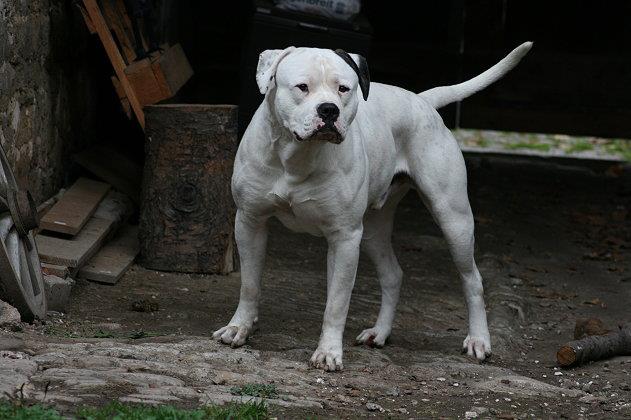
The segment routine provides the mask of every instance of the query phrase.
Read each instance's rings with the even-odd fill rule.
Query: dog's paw
[[[360,345],[363,344],[373,347],[377,347],[380,348],[384,346],[385,342],[390,334],[390,329],[375,326],[375,327],[363,330],[356,338],[356,344]]]
[[[489,337],[475,336],[468,335],[464,340],[463,345],[462,352],[481,361],[485,360],[485,359],[491,355],[491,345]]]
[[[229,344],[234,348],[242,346],[246,341],[249,336],[254,332],[254,327],[250,325],[249,326],[244,324],[240,325],[231,324],[217,330],[213,334],[213,338],[225,344]]]
[[[310,365],[315,368],[320,369],[327,371],[340,371],[343,369],[342,356],[342,350],[332,349],[325,350],[319,347],[318,347],[311,357],[310,361]]]

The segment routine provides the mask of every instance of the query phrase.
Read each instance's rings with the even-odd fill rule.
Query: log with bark
[[[577,366],[592,361],[600,360],[616,356],[631,355],[631,323],[621,327],[617,330],[604,335],[592,335],[567,343],[560,348],[557,353],[557,360],[560,366],[565,367]]]
[[[237,146],[237,107],[226,105],[194,105],[174,104],[145,107],[147,126],[146,159],[142,184],[140,226],[140,262],[144,267],[158,270],[201,273],[227,273],[233,271],[235,251],[233,229],[236,210],[229,185]]]

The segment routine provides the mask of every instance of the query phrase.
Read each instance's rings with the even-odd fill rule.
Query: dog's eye
[[[295,86],[303,92],[308,92],[308,88],[307,84],[301,83],[303,84],[299,84]]]
[[[344,85],[340,85],[338,89],[340,93],[341,92],[344,93],[344,92],[348,92],[350,89],[350,88]]]

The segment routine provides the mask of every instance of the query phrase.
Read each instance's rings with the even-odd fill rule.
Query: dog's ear
[[[349,54],[342,49],[338,49],[334,52],[339,56],[354,70],[357,75],[359,80],[359,84],[364,100],[368,99],[370,84],[370,77],[368,65],[366,59],[362,56],[358,54]]]
[[[278,49],[272,50],[264,50],[259,56],[256,74],[256,80],[260,91],[263,95],[267,92],[271,82],[275,75],[278,65],[282,59],[296,49],[292,46],[282,50]]]

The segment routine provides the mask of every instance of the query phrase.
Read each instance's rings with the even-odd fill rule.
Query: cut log
[[[103,283],[114,284],[120,279],[125,272],[131,265],[139,252],[138,237],[138,226],[124,226],[114,239],[107,244],[79,270],[79,276],[82,278]]]
[[[79,178],[42,218],[40,222],[40,228],[43,230],[48,230],[60,233],[72,235],[76,235],[88,221],[95,211],[101,201],[110,189],[109,185],[101,182],[95,181],[85,178]]]
[[[237,144],[237,107],[225,105],[159,105],[145,107],[147,122],[146,158],[141,196],[140,237],[140,262],[145,267],[158,270],[203,273],[228,273],[234,269],[234,249],[233,228],[235,208],[230,189],[230,183]]]
[[[139,198],[142,174],[142,167],[126,156],[111,148],[106,146],[99,145],[83,151],[73,156],[76,162],[99,178],[113,186],[116,189],[124,193],[128,196],[137,204],[139,203]],[[103,156],[109,157],[105,160]]]
[[[577,366],[592,361],[600,360],[615,356],[626,355],[631,355],[631,325],[618,329],[620,330],[605,335],[589,336],[582,339],[573,341],[566,344],[559,349],[557,353],[557,362],[563,367]]]
[[[110,192],[106,198],[101,202],[94,215],[77,235],[71,238],[61,238],[40,233],[36,237],[37,248],[41,261],[50,264],[65,266],[71,268],[80,267],[95,254],[107,238],[129,213],[128,202],[120,193]]]

